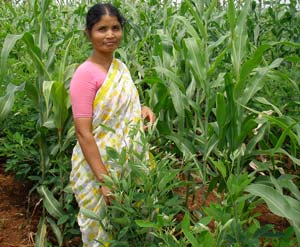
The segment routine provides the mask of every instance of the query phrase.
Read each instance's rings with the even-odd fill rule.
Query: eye
[[[104,26],[100,26],[98,29],[99,32],[105,32],[107,29],[108,28]]]
[[[114,25],[113,28],[114,31],[119,31],[121,29],[120,25]]]

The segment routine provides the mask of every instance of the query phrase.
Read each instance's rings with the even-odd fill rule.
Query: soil
[[[28,207],[29,203],[28,202],[29,199],[28,196],[31,185],[19,181],[15,181],[13,175],[5,174],[4,165],[0,165],[0,247],[34,247],[34,234],[36,231],[36,227],[38,223],[38,215],[32,215],[32,209]]]
[[[38,198],[34,199],[28,197],[29,191],[31,186],[29,184],[15,180],[13,175],[5,173],[3,164],[0,164],[0,247],[34,247],[34,238],[39,218],[40,212],[36,209],[38,205]],[[266,205],[262,204],[257,207],[253,212],[261,214],[256,218],[260,221],[262,225],[267,224],[273,224],[277,230],[281,231],[285,229],[289,226],[288,222],[284,219],[275,215],[270,212]],[[194,197],[189,198],[188,202],[188,206],[191,211],[192,212],[204,205],[208,206],[211,202],[215,202],[222,199],[217,197],[215,193],[213,192],[208,195],[203,202],[203,189],[200,188],[195,191]],[[214,224],[212,221],[209,226],[213,232],[214,229]],[[177,192],[181,194],[185,194],[185,188],[182,188],[182,190]],[[178,215],[178,222],[182,219],[183,215]],[[270,247],[273,245],[263,245]],[[76,242],[78,243],[78,238]]]

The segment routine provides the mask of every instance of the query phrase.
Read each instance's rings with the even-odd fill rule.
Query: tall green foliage
[[[7,73],[7,58],[17,42],[22,42],[29,58],[28,64],[35,67],[36,75],[34,81],[26,81],[25,90],[33,105],[37,108],[35,140],[39,148],[39,156],[40,166],[38,172],[35,177],[37,190],[43,199],[45,211],[39,225],[36,241],[37,246],[47,246],[47,225],[51,226],[53,232],[57,239],[59,246],[63,246],[63,238],[74,226],[76,210],[69,204],[73,202],[73,197],[67,186],[68,182],[69,160],[70,150],[69,146],[74,137],[74,133],[72,126],[68,93],[68,83],[76,65],[68,61],[69,52],[77,29],[66,32],[61,29],[61,33],[56,37],[50,35],[52,32],[50,23],[47,18],[47,14],[50,10],[50,5],[56,7],[51,1],[34,1],[24,4],[32,14],[32,19],[30,31],[25,30],[22,34],[7,34],[2,50],[1,63],[2,75],[5,77]],[[55,42],[50,40],[55,38],[59,39]],[[42,175],[38,178],[38,174]],[[53,212],[60,212],[59,214]]]
[[[120,231],[114,244],[127,244],[138,239],[142,245],[163,243],[167,246],[200,246],[207,243],[213,246],[259,246],[258,238],[273,230],[260,227],[256,219],[249,214],[257,203],[254,199],[258,197],[263,199],[274,213],[289,219],[299,242],[298,210],[283,213],[281,205],[295,209],[299,201],[297,187],[299,181],[297,177],[284,175],[286,159],[292,164],[292,172],[300,166],[299,153],[300,137],[299,110],[299,12],[295,0],[286,5],[273,1],[268,5],[262,1],[208,1],[184,0],[176,4],[171,1],[122,1],[114,0],[114,4],[119,7],[127,19],[123,43],[116,53],[128,66],[136,83],[143,103],[151,106],[157,115],[157,125],[149,141],[155,148],[154,153],[161,171],[151,171],[144,185],[151,184],[158,185],[138,193],[141,188],[133,181],[144,174],[133,173],[128,182],[114,181],[119,191],[129,191],[124,205],[120,195],[116,194],[116,203],[109,213],[112,220],[118,214],[112,227]],[[75,221],[72,195],[67,185],[70,163],[69,158],[74,139],[68,92],[70,78],[76,66],[88,56],[91,48],[81,33],[84,28],[84,15],[91,1],[78,1],[68,5],[71,1],[33,0],[18,4],[5,2],[5,8],[0,6],[5,22],[1,22],[0,38],[3,42],[1,57],[1,89],[8,88],[0,99],[0,119],[4,119],[11,109],[14,98],[18,98],[17,90],[24,91],[37,111],[34,117],[36,121],[35,133],[32,141],[39,146],[39,166],[32,178],[44,202],[45,213],[40,222],[36,241],[38,246],[45,246],[47,232],[50,226],[57,239],[58,245],[62,246],[64,237],[73,231]],[[196,177],[201,179],[203,189],[207,185],[210,190],[217,189],[223,193],[223,205],[216,203],[199,211],[203,218],[187,212],[181,225],[171,220],[178,208],[168,209],[166,205],[174,202],[166,195],[176,187],[175,180],[167,189],[163,188],[167,179],[183,171],[189,179]],[[135,206],[129,209],[143,195],[147,200],[147,210],[164,210],[156,214],[142,215]],[[267,179],[261,176],[259,172],[249,173],[251,166],[268,174]],[[216,231],[212,233],[207,226],[210,220],[216,221]],[[162,204],[149,204],[155,194]],[[177,240],[171,233],[182,230],[183,234]],[[194,187],[193,181],[187,181],[189,189]],[[174,161],[181,169],[168,165]],[[276,196],[275,200],[268,197],[269,193]],[[132,232],[139,232],[138,237],[133,236]],[[149,231],[156,237],[149,237]]]

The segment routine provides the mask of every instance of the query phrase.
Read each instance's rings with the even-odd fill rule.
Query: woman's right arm
[[[76,135],[82,151],[87,162],[90,166],[94,174],[99,181],[102,182],[104,181],[102,175],[108,175],[108,172],[105,167],[102,161],[101,156],[99,151],[94,137],[92,131],[92,118],[85,117],[83,118],[75,118],[74,121]],[[108,188],[102,185],[101,189],[105,199],[106,203],[111,204],[110,192]]]

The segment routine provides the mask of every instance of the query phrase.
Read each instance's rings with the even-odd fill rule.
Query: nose
[[[107,38],[113,38],[114,37],[114,33],[110,28],[107,32]]]

